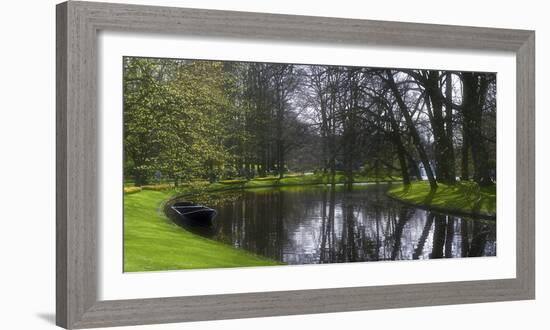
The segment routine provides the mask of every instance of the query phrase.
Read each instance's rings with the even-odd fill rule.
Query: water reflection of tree
[[[403,230],[405,225],[410,218],[411,212],[410,208],[402,207],[399,211],[399,218],[397,223],[394,228],[395,228],[393,235],[394,244],[391,255],[391,260],[402,259],[401,247],[402,241]]]
[[[443,257],[443,249],[446,243],[447,216],[435,215],[434,220],[433,243],[432,247],[432,251],[429,257],[433,259]]]
[[[460,257],[477,257],[485,255],[485,250],[489,239],[495,240],[490,237],[491,227],[486,223],[477,219],[462,219],[460,227],[461,235],[461,250]]]
[[[427,215],[427,219],[416,248],[413,254],[412,259],[419,259],[419,258],[422,254],[424,247],[425,244],[429,234],[430,234],[434,219],[434,215],[432,213],[428,213]]]
[[[349,193],[345,193],[344,198],[342,205],[342,216],[343,220],[342,225],[342,238],[340,244],[339,250],[341,251],[341,262],[350,262],[357,261],[357,257],[358,253],[356,246],[356,241],[355,228],[357,220],[354,210],[354,204],[350,198]]]
[[[473,231],[468,256],[471,257],[478,257],[484,255],[485,246],[487,241],[487,238],[489,233],[489,229],[487,225],[483,224],[479,221],[474,221],[473,226]]]
[[[489,225],[476,219],[467,219],[459,218],[447,215],[441,215],[430,213],[413,255],[413,259],[417,259],[423,254],[423,250],[433,222],[433,232],[432,249],[429,257],[433,259],[440,258],[465,257],[473,257],[485,255],[485,248],[491,231]],[[458,233],[460,248],[459,250],[455,244],[455,238]]]
[[[285,203],[281,193],[273,192],[265,194],[260,193],[242,192],[239,198],[227,204],[220,204],[227,216],[233,220],[229,222],[215,222],[219,228],[219,233],[217,239],[223,241],[236,247],[243,248],[278,260],[282,260],[283,251],[279,242],[286,240],[286,234],[283,221],[285,214],[285,207],[276,207],[277,212],[272,212],[274,204],[280,206]]]
[[[440,215],[402,205],[386,198],[383,190],[372,187],[363,191],[345,192],[335,185],[315,188],[298,188],[264,191],[242,191],[230,198],[221,199],[224,221],[216,222],[218,231],[215,238],[237,247],[292,264],[327,263],[362,261],[478,256],[493,253],[487,241],[494,241],[494,224],[445,215]]]
[[[452,258],[453,256],[453,245],[455,230],[454,225],[455,227],[455,220],[453,216],[448,216],[447,218],[446,235],[445,242],[446,240],[445,249],[445,258]]]
[[[335,236],[334,225],[336,205],[335,198],[336,194],[334,184],[331,189],[323,194],[322,206],[323,206],[322,216],[321,239],[319,262],[322,263],[327,263],[336,262],[335,260],[336,254],[334,250]],[[328,213],[327,210],[327,204],[328,206]]]
[[[402,236],[407,223],[414,211],[405,206],[392,210],[383,212],[383,207],[377,199],[371,200],[367,203],[362,202],[355,194],[344,193],[341,200],[335,201],[334,189],[322,196],[321,229],[319,262],[324,263],[374,260],[403,259]],[[341,213],[340,219],[341,223],[340,227],[336,228],[336,214],[339,208]],[[374,222],[366,221],[365,217],[369,220],[375,218]],[[374,212],[374,218],[367,214]]]

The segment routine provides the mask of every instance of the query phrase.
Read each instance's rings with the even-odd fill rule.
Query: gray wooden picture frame
[[[535,295],[535,35],[533,31],[359,20],[191,9],[71,1],[57,5],[57,124],[56,233],[56,323],[64,328],[81,328],[284,315],[422,306],[534,299]],[[277,40],[296,42],[324,42],[362,45],[366,44],[439,48],[454,50],[491,50],[515,52],[517,59],[517,223],[516,279],[490,280],[307,290],[107,301],[98,301],[98,186],[97,33],[102,30]]]

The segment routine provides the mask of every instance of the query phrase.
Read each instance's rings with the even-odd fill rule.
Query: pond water
[[[345,190],[343,186],[303,186],[230,191],[194,197],[185,199],[214,208],[219,212],[210,227],[193,226],[177,221],[180,225],[197,234],[289,264],[309,264],[390,260],[496,256],[496,222],[435,213],[407,205],[387,197],[386,192],[390,186],[386,184],[355,185],[351,192]],[[174,215],[167,212],[175,220]]]

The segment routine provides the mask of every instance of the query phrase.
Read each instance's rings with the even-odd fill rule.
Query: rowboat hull
[[[216,210],[205,206],[192,204],[187,202],[175,203],[171,208],[175,211],[178,218],[182,221],[187,225],[204,226],[211,226],[215,217],[217,214]]]

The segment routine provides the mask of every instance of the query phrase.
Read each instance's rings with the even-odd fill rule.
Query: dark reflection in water
[[[496,256],[496,231],[495,222],[433,213],[394,201],[385,195],[388,185],[358,185],[350,192],[344,191],[343,187],[337,186],[333,189],[329,186],[288,187],[225,192],[193,197],[193,201],[215,208],[219,212],[212,227],[191,227],[181,224],[187,229],[206,237],[274,259],[291,264],[337,263],[343,262],[491,256]]]

